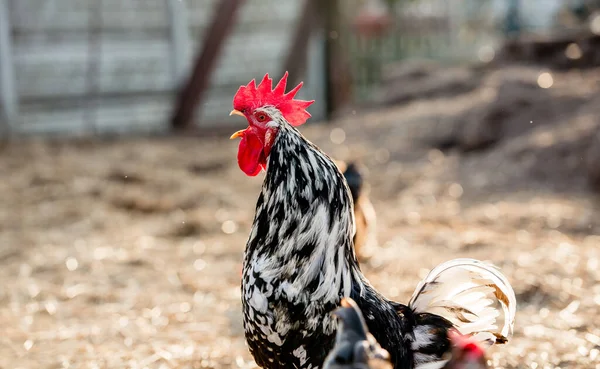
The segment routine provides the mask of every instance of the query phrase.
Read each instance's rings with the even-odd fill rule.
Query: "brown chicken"
[[[373,206],[369,198],[369,191],[367,183],[364,180],[364,172],[357,163],[352,162],[334,161],[344,176],[348,184],[353,202],[356,228],[356,233],[354,236],[354,241],[355,251],[358,258],[363,260],[369,257],[377,245],[376,230],[376,214]]]

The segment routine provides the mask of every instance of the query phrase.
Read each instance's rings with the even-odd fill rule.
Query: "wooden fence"
[[[14,132],[49,132],[77,134],[136,131],[163,131],[168,129],[175,93],[189,73],[194,57],[202,46],[203,37],[218,0],[0,0],[0,56],[4,72],[1,84],[4,110]],[[231,97],[238,87],[253,78],[260,78],[267,72],[279,74],[301,3],[296,0],[246,0],[236,24],[221,53],[197,122],[204,125],[236,124],[227,114],[231,108]],[[311,61],[304,94],[311,97],[322,92],[321,47],[323,40],[315,39],[311,46]],[[318,104],[313,110],[317,118],[321,117]],[[8,62],[13,70],[5,70]]]

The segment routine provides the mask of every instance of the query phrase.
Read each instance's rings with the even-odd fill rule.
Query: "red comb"
[[[306,122],[311,116],[305,109],[315,101],[307,101],[293,99],[302,86],[302,82],[297,86],[287,93],[285,93],[288,75],[287,71],[273,90],[272,85],[272,80],[267,73],[257,87],[254,79],[245,86],[241,86],[234,97],[233,102],[233,108],[242,112],[252,111],[263,106],[271,105],[277,108],[283,115],[286,120],[293,126],[298,126]]]

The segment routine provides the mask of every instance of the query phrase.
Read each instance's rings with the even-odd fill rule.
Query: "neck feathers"
[[[257,205],[255,219],[247,246],[246,257],[247,267],[262,269],[261,274],[271,274],[272,280],[280,280],[285,286],[285,293],[290,300],[310,298],[323,301],[337,301],[341,295],[350,295],[352,265],[357,265],[352,244],[355,229],[352,203],[345,180],[331,159],[306,139],[294,128],[285,123],[280,125],[279,132],[270,154],[266,176]]]

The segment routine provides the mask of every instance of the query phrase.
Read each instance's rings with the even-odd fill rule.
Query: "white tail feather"
[[[411,299],[409,306],[417,313],[430,313],[442,316],[454,324],[459,332],[466,335],[471,335],[480,342],[491,344],[508,340],[512,335],[516,309],[516,300],[514,292],[508,280],[492,265],[473,259],[454,259],[437,266],[420,282]]]

